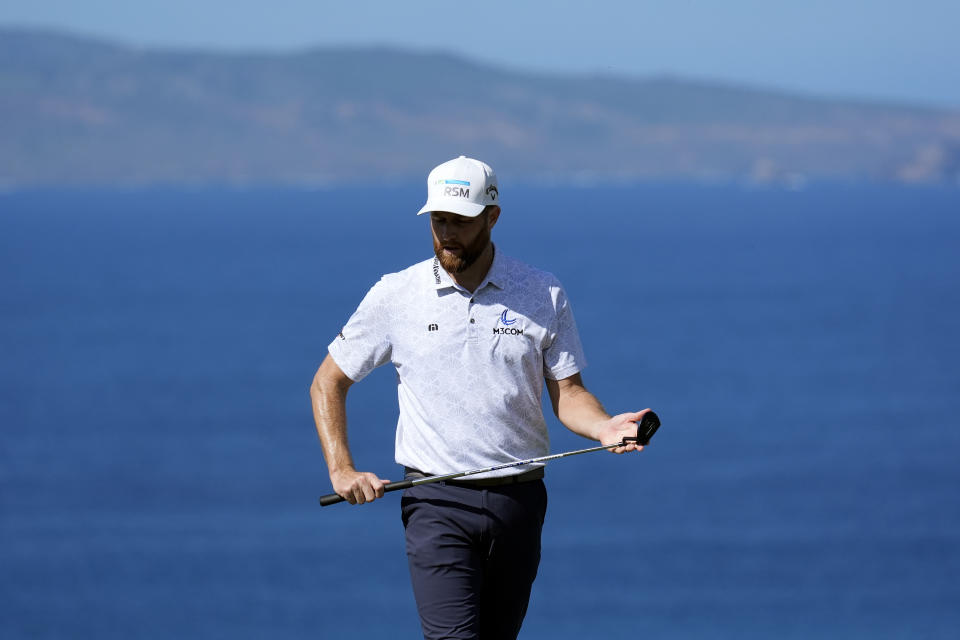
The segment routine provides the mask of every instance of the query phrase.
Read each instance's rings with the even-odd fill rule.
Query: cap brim
[[[467,217],[475,217],[480,215],[486,207],[486,205],[469,202],[465,202],[463,199],[438,197],[429,199],[423,207],[418,211],[418,215],[435,211],[441,211],[448,212]]]

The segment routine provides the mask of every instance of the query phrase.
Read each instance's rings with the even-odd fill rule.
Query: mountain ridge
[[[547,180],[562,180],[587,174],[611,181],[680,179],[794,184],[808,180],[863,180],[960,184],[960,110],[795,94],[780,90],[661,76],[638,78],[592,74],[541,74],[486,65],[453,54],[403,51],[385,47],[313,48],[287,53],[229,53],[128,47],[97,39],[52,32],[0,29],[0,182],[8,187],[58,185],[236,184],[241,185],[336,184],[419,177],[441,160],[463,154],[484,158],[499,170]]]

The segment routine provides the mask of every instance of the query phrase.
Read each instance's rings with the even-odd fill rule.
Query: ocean
[[[611,412],[654,407],[664,423],[649,449],[636,456],[592,454],[556,461],[546,468],[549,497],[542,562],[521,639],[635,638],[956,638],[960,626],[960,189],[869,185],[816,185],[797,191],[729,186],[661,185],[503,188],[504,211],[493,234],[498,249],[558,275],[569,293],[589,362],[583,379]],[[2,638],[419,638],[420,632],[407,572],[397,494],[363,507],[318,507],[317,497],[331,490],[311,417],[308,385],[331,340],[378,276],[431,256],[427,220],[413,216],[424,196],[420,183],[377,189],[286,190],[183,189],[23,191],[0,194],[0,632]],[[350,440],[358,466],[398,480],[392,449],[397,410],[394,374],[387,366],[352,388],[349,399]],[[553,452],[590,446],[550,417]]]

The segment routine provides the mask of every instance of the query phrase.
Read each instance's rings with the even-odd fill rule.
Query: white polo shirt
[[[385,275],[368,293],[328,350],[345,375],[358,382],[378,366],[392,361],[398,376],[399,417],[396,434],[396,462],[430,474],[442,474],[548,455],[549,439],[541,405],[543,378],[561,379],[574,375],[586,365],[570,305],[557,278],[497,252],[487,276],[473,294],[456,284],[434,257],[399,272]],[[476,477],[514,474],[529,470],[533,466],[512,468]]]

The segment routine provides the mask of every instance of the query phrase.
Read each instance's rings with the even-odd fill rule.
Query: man
[[[611,446],[637,433],[636,423],[648,410],[610,416],[584,385],[579,372],[585,364],[569,301],[555,277],[503,255],[490,240],[501,213],[496,176],[487,164],[462,156],[437,166],[428,176],[428,200],[418,214],[429,214],[435,257],[384,277],[371,289],[332,344],[311,386],[314,414],[333,489],[351,504],[363,504],[384,496],[384,481],[373,473],[356,471],[347,443],[345,404],[348,388],[378,366],[391,362],[397,370],[400,414],[396,434],[396,461],[406,468],[407,477],[442,474],[548,455],[548,435],[540,404],[544,379],[557,417],[569,430]],[[540,536],[546,505],[542,466],[528,465],[441,483],[420,485],[406,490],[401,502],[410,572],[425,638],[513,639],[518,635],[540,559]],[[643,448],[630,444],[612,449],[616,454]]]

